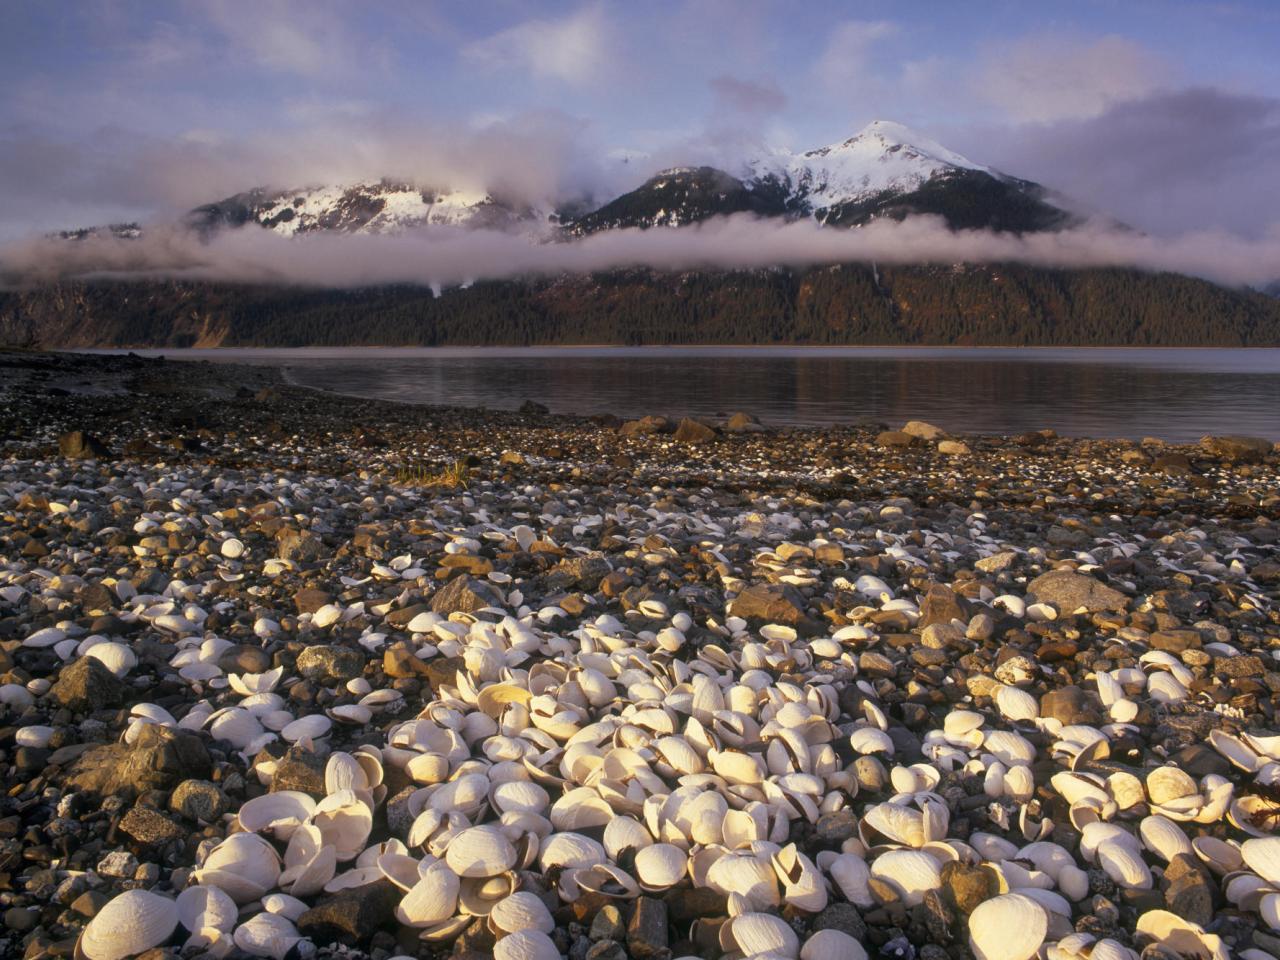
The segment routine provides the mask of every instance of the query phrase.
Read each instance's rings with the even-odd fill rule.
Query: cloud
[[[0,277],[35,281],[74,277],[157,278],[305,284],[332,287],[409,283],[448,286],[484,278],[571,274],[640,266],[662,269],[756,268],[870,261],[899,264],[1020,262],[1043,267],[1127,266],[1192,274],[1229,284],[1260,284],[1275,278],[1280,258],[1280,230],[1257,243],[1219,232],[1200,232],[1160,239],[1103,227],[1021,236],[974,231],[951,231],[938,219],[923,217],[900,222],[880,221],[858,230],[825,229],[808,220],[785,223],[735,216],[680,229],[620,230],[566,242],[538,242],[503,232],[432,229],[397,236],[317,235],[286,239],[256,227],[222,232],[207,244],[179,229],[158,229],[135,241],[104,238],[72,242],[40,238],[0,250]]]
[[[1067,40],[1047,35],[1024,37],[991,55],[978,67],[972,84],[978,95],[1001,109],[1016,121],[1051,121],[1086,118],[1098,115],[1116,103],[1148,95],[1172,81],[1175,71],[1166,61],[1135,42],[1112,34],[1093,40]]]
[[[189,208],[258,186],[288,188],[392,177],[432,187],[492,191],[519,203],[554,204],[583,192],[608,194],[635,175],[601,159],[606,152],[593,142],[587,124],[557,111],[528,111],[468,129],[437,123],[410,124],[384,114],[363,115],[354,110],[349,115],[330,115],[321,122],[293,127],[283,136],[278,132],[233,138],[214,131],[193,130],[176,137],[151,137],[134,130],[104,128],[85,134],[61,137],[16,127],[0,131],[0,235],[14,236],[32,229],[69,229],[113,221],[176,216]]]
[[[522,68],[539,78],[548,78],[574,85],[581,85],[597,79],[608,67],[610,30],[601,4],[591,4],[561,19],[532,19],[462,47],[462,57],[484,66],[499,69]]]
[[[787,96],[775,85],[758,83],[724,74],[709,79],[708,83],[716,99],[718,108],[746,115],[761,116],[780,112],[787,106]]]
[[[1280,156],[1280,99],[1240,94],[1206,88],[1190,88],[1117,103],[1095,117],[1042,124],[956,130],[956,146],[1004,169],[1043,183],[1137,227],[1161,233],[1216,227],[1255,237],[1280,220],[1280,192],[1275,189],[1276,156]]]
[[[882,20],[847,20],[835,26],[824,50],[814,65],[814,72],[818,79],[830,89],[847,95],[862,92],[864,88],[876,82],[872,72],[871,53],[876,43],[899,32],[896,24]]]
[[[204,13],[210,25],[232,45],[258,65],[271,70],[308,77],[320,76],[349,68],[357,59],[352,43],[353,25],[324,0],[204,0],[197,8]]]

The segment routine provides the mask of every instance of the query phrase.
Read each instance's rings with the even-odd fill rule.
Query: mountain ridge
[[[841,227],[859,226],[882,217],[898,219],[924,212],[939,215],[953,228],[1024,232],[1058,229],[1077,222],[1067,203],[1039,184],[1014,177],[973,161],[900,124],[878,119],[848,139],[799,153],[777,149],[716,166],[708,164],[661,169],[634,188],[595,205],[583,195],[556,203],[524,201],[494,190],[443,188],[387,178],[283,189],[257,187],[191,209],[179,223],[203,236],[254,224],[286,237],[315,232],[394,233],[434,226],[495,229],[522,232],[543,240],[586,235],[603,229],[677,227],[740,211],[771,218],[812,218],[820,224]],[[106,228],[88,228],[74,233],[92,236]]]

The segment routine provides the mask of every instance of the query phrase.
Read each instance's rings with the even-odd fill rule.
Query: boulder
[[[1274,447],[1271,441],[1260,438],[1236,435],[1227,436],[1205,436],[1200,441],[1200,447],[1209,455],[1217,459],[1233,462],[1250,463],[1260,462],[1273,453]]]
[[[683,418],[674,434],[674,439],[679,442],[690,443],[702,443],[715,439],[715,430],[700,422],[689,418]]]
[[[914,436],[901,431],[885,431],[878,434],[875,441],[877,445],[885,447],[908,447],[914,445],[918,439]]]
[[[499,598],[488,584],[465,575],[460,575],[451,580],[432,596],[430,604],[431,610],[444,616],[456,612],[473,613],[483,608],[493,605],[500,605]]]
[[[750,586],[744,590],[732,601],[729,611],[732,615],[754,622],[796,625],[807,619],[805,598],[793,586],[769,583]]]
[[[68,769],[66,781],[69,789],[86,791],[104,796],[140,792],[152,789],[167,789],[184,779],[207,779],[212,769],[210,757],[200,736],[184,731],[177,731],[154,724],[142,725],[133,744],[115,743],[94,747],[81,755]]]
[[[120,705],[128,693],[126,684],[94,657],[82,657],[59,671],[58,679],[49,692],[49,697],[55,702],[73,711],[92,712]]]
[[[901,429],[902,433],[927,441],[938,441],[946,439],[948,435],[944,430],[932,424],[922,421],[912,421],[906,423]]]
[[[1126,610],[1130,599],[1124,594],[1106,585],[1092,577],[1069,570],[1053,570],[1038,577],[1030,582],[1027,592],[1039,601],[1052,604],[1065,616],[1082,610],[1089,613]]]

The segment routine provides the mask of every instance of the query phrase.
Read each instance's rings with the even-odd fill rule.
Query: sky
[[[724,162],[771,147],[808,148],[844,139],[877,117],[904,123],[981,163],[1045,184],[1157,237],[1213,228],[1247,239],[1276,236],[1280,220],[1280,3],[1270,0],[1213,3],[1200,0],[971,0],[967,2],[702,0],[607,2],[320,0],[4,0],[0,16],[0,241],[55,229],[126,220],[155,221],[256,185],[287,187],[390,176],[437,186],[499,188],[534,199],[562,199],[585,189],[604,199],[671,164]]]

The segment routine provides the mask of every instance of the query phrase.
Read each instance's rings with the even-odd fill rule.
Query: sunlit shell
[[[970,947],[978,960],[1029,960],[1037,954],[1048,932],[1049,919],[1045,909],[1029,897],[1019,894],[1005,894],[982,902],[972,911],[968,922]]]
[[[260,833],[282,840],[288,840],[294,830],[309,818],[316,808],[316,801],[307,794],[297,791],[278,791],[253,798],[245,802],[236,816],[245,831]]]
[[[489,926],[496,932],[512,933],[531,930],[549,934],[555,930],[555,922],[545,903],[536,895],[530,892],[515,892],[494,904],[489,915]]]
[[[529,929],[511,933],[499,939],[493,949],[494,960],[562,960],[559,950],[547,934],[539,930]]]
[[[655,891],[665,890],[679,882],[685,872],[688,860],[686,853],[671,844],[661,843],[646,846],[636,852],[634,861],[636,877],[641,887],[646,890]]]
[[[871,864],[871,876],[887,882],[897,889],[908,907],[913,907],[922,903],[925,893],[940,887],[942,882],[940,865],[937,859],[925,852],[912,850],[891,850],[876,858]]]
[[[750,912],[734,917],[727,925],[734,944],[747,956],[763,956],[796,957],[799,951],[798,937],[788,924],[780,918],[770,914]]]
[[[235,903],[226,893],[217,887],[202,885],[192,885],[183,890],[176,900],[179,920],[184,928],[190,931],[212,927],[228,933],[233,929],[238,913]]]
[[[411,927],[427,927],[453,916],[456,908],[460,884],[459,876],[445,864],[437,861],[426,868],[418,881],[401,900],[396,910],[396,917],[401,923]]]
[[[83,931],[77,945],[78,952],[88,960],[123,960],[162,944],[172,935],[179,921],[178,907],[174,901],[145,890],[136,889],[125,891],[103,905]]]
[[[234,942],[239,949],[253,956],[284,960],[296,944],[302,939],[294,924],[285,916],[268,912],[262,912],[252,917],[234,931]]]
[[[516,850],[510,841],[500,829],[490,826],[480,826],[464,830],[451,840],[447,848],[446,861],[451,869],[461,877],[490,877],[510,870],[516,861]]]

